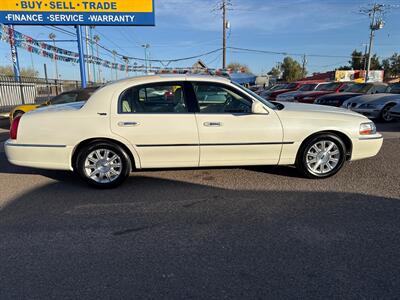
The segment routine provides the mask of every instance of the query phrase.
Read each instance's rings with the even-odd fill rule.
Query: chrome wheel
[[[306,163],[308,170],[312,173],[316,175],[323,175],[333,171],[339,163],[341,158],[341,153],[339,147],[333,141],[325,140],[321,140],[312,145],[308,150],[306,154]]]
[[[86,158],[84,166],[85,173],[87,177],[93,180],[98,183],[109,183],[114,181],[121,175],[122,171],[122,161],[119,155],[111,150],[107,149],[98,149],[91,152]]]

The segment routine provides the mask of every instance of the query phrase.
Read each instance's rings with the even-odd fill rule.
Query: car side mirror
[[[252,113],[255,114],[268,114],[268,110],[265,109],[263,105],[259,102],[258,101],[254,101],[252,105]]]

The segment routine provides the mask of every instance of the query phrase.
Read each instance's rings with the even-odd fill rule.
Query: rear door
[[[281,123],[275,112],[271,110],[268,114],[254,114],[251,112],[252,102],[251,98],[234,87],[230,85],[208,82],[193,82],[193,87],[198,103],[198,111],[196,115],[200,144],[200,166],[221,166],[278,164],[282,148],[283,134]]]
[[[118,114],[111,119],[111,127],[113,132],[127,139],[136,149],[140,158],[142,168],[189,167],[197,167],[199,163],[199,144],[197,127],[195,115],[191,107],[190,100],[185,88],[186,83],[182,82],[161,82],[132,87],[124,91],[120,97],[119,101]]]

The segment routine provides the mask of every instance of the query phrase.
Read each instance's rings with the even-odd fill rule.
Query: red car
[[[307,81],[302,81],[304,82],[296,82],[290,83],[283,85],[281,89],[274,90],[270,91],[270,90],[265,92],[261,94],[261,96],[268,100],[273,101],[275,101],[277,96],[284,93],[289,92],[295,91],[305,84],[313,83],[317,83],[315,81],[311,82]]]
[[[308,92],[304,92],[298,95],[296,95],[294,101],[296,102],[313,104],[317,98],[324,95],[342,92],[351,85],[355,84],[354,83],[346,82],[331,82],[333,83],[324,84],[320,85],[316,90]]]

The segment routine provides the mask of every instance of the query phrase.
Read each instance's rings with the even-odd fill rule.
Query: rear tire
[[[76,171],[82,179],[92,186],[101,189],[108,189],[115,188],[124,182],[130,173],[132,164],[128,155],[120,146],[112,143],[102,142],[94,143],[82,148],[77,156],[76,167]]]
[[[342,140],[337,136],[333,134],[321,134],[306,141],[301,147],[297,156],[296,165],[297,169],[306,177],[312,179],[321,179],[328,178],[335,175],[343,166],[346,159],[346,147]]]

